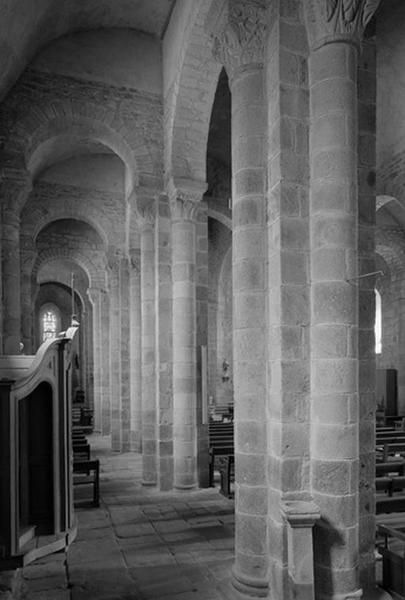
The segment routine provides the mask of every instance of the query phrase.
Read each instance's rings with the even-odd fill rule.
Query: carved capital
[[[332,42],[339,41],[346,41],[358,45],[362,38],[365,29],[378,7],[380,0],[307,0],[303,3],[305,12],[309,37],[312,49],[315,49]]]
[[[124,256],[123,251],[116,247],[110,246],[107,251],[106,256],[108,268],[109,268],[111,272],[118,272],[120,267],[121,262]]]
[[[87,293],[87,295],[93,306],[97,306],[97,303],[99,303],[101,298],[101,289],[97,288],[88,288]]]
[[[207,183],[193,180],[182,179],[170,179],[168,185],[168,195],[172,219],[173,221],[186,220],[194,220],[198,207],[207,188]]]
[[[155,222],[157,211],[157,200],[159,195],[159,191],[153,188],[141,187],[136,187],[132,193],[130,199],[137,216],[137,222],[141,230],[143,229],[152,227]]]
[[[210,33],[213,40],[213,55],[226,69],[231,81],[237,72],[263,65],[267,26],[266,4],[265,0],[228,0],[221,6],[220,13],[211,16],[209,28],[211,29]],[[212,23],[215,17],[216,23]]]
[[[140,254],[140,249],[131,249],[129,253],[130,259],[130,264],[132,268],[137,274],[140,273],[140,267],[141,263]]]

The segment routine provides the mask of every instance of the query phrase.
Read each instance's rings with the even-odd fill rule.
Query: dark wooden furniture
[[[210,423],[209,428],[209,478],[210,486],[214,486],[214,472],[216,468],[219,471],[221,479],[220,492],[227,497],[232,497],[231,488],[231,482],[234,475],[234,432],[233,423]]]
[[[77,529],[73,508],[73,497],[71,461],[71,374],[73,339],[78,327],[72,327],[61,337],[48,340],[42,344],[36,355],[0,356],[0,570],[13,569],[28,563],[41,556],[66,548],[75,537]]]
[[[396,594],[405,599],[405,524],[403,521],[402,524],[398,523],[390,524],[381,523],[377,525],[377,532],[384,537],[384,542],[378,546],[378,550],[382,557],[382,564],[383,576],[382,587],[391,594]]]
[[[73,486],[92,486],[93,490],[92,504],[97,507],[99,506],[99,459],[93,460],[84,460],[74,461],[73,466]]]

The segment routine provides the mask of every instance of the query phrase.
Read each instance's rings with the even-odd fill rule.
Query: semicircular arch
[[[31,278],[36,279],[39,271],[44,264],[47,263],[57,261],[69,261],[78,264],[88,277],[90,287],[96,287],[102,289],[107,289],[106,280],[106,264],[101,265],[97,265],[84,254],[77,250],[75,251],[65,248],[51,248],[40,252],[36,258],[32,268]]]
[[[196,0],[190,14],[188,26],[183,38],[185,40],[184,49],[179,61],[180,66],[173,80],[165,104],[167,108],[165,119],[167,125],[165,149],[165,167],[166,177],[183,178],[200,181],[206,181],[206,155],[210,118],[216,89],[222,65],[214,59],[212,52],[212,44],[205,28],[208,13],[214,0],[201,3]]]

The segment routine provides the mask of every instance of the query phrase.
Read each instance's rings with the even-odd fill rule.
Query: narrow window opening
[[[375,289],[375,324],[374,328],[375,334],[375,354],[381,354],[382,350],[382,311],[381,296],[379,292]]]

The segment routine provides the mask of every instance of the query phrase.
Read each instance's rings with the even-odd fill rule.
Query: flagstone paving
[[[76,511],[79,525],[77,538],[66,553],[58,553],[36,561],[23,569],[27,600],[219,600],[223,598],[220,590],[229,577],[234,555],[234,503],[220,495],[216,488],[186,492],[160,492],[141,485],[141,456],[133,453],[115,454],[108,447],[110,439],[90,436],[93,457],[100,459],[100,486],[101,500],[99,508],[82,507]]]

